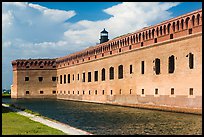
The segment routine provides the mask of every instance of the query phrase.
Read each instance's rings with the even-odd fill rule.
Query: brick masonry
[[[52,98],[72,100],[123,105],[128,106],[136,106],[140,104],[143,106],[151,106],[160,107],[165,106],[175,108],[186,108],[194,110],[197,109],[202,110],[202,80],[201,76],[202,70],[202,9],[200,9],[186,14],[160,23],[156,25],[144,28],[138,31],[121,36],[76,53],[54,59],[40,59],[18,60],[12,61],[13,71],[13,84],[11,87],[12,92],[11,94],[12,98]],[[173,73],[169,73],[169,57],[174,56],[174,69]],[[155,71],[157,67],[155,64],[155,58],[160,59],[160,73],[156,75]],[[193,69],[189,67],[189,54],[193,54]],[[123,68],[123,79],[118,78],[120,64]],[[114,67],[114,79],[110,79],[110,68]],[[105,80],[102,82],[102,69],[105,69]],[[141,74],[142,61],[144,61],[144,74]],[[98,71],[98,81],[95,81],[95,71]],[[43,81],[39,82],[38,77],[43,77]],[[85,82],[82,82],[83,76],[85,72]],[[89,80],[88,77],[88,72],[92,73]],[[132,65],[132,73],[130,73],[130,65]],[[68,75],[70,75],[70,83],[68,83]],[[25,77],[29,77],[29,81],[25,81]],[[56,77],[56,81],[52,81],[52,77]],[[29,90],[29,94],[25,93]],[[41,90],[43,93],[39,94]]]

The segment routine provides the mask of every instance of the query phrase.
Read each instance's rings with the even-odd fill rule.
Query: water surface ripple
[[[103,135],[193,135],[202,134],[202,116],[200,115],[186,114],[182,113],[166,112],[154,110],[139,109],[135,108],[107,105],[81,102],[60,100],[50,99],[15,99],[3,98],[1,102],[13,103],[20,106],[30,109],[41,114],[45,116],[59,121],[70,125],[71,126],[87,131],[94,134]]]

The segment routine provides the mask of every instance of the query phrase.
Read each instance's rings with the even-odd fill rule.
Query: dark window
[[[91,92],[89,89],[89,94],[90,96]]]
[[[25,81],[29,81],[29,77],[25,77]]]
[[[132,89],[130,89],[130,94],[132,94]]]
[[[112,51],[110,51],[110,55],[112,55]]]
[[[105,81],[105,69],[103,67],[102,72],[102,81]]]
[[[68,83],[70,83],[70,74],[68,74]]]
[[[83,89],[83,94],[85,94],[85,91]]]
[[[144,95],[144,89],[142,89],[142,95]]]
[[[78,81],[79,79],[79,73],[78,75]]]
[[[60,75],[60,84],[62,84],[62,75]]]
[[[29,91],[26,91],[26,94],[29,94]]]
[[[155,95],[159,94],[158,93],[158,89],[156,87],[155,91]]]
[[[122,90],[120,88],[119,93],[122,94]]]
[[[133,49],[132,48],[131,44],[129,47],[129,50]]]
[[[144,61],[141,61],[141,74],[144,74]]]
[[[170,39],[173,39],[173,34],[170,34]]]
[[[189,68],[192,69],[193,69],[194,65],[194,55],[191,53],[189,53]]]
[[[104,55],[104,53],[102,53],[102,58]]]
[[[171,95],[174,95],[174,88],[171,88]]]
[[[74,90],[73,93],[74,95]]]
[[[134,73],[133,72],[133,69],[131,64],[130,66],[130,74]]]
[[[120,47],[119,52],[121,52],[121,48]]]
[[[38,77],[39,81],[43,81],[43,77]]]
[[[66,75],[64,75],[64,85],[66,82]]]
[[[74,73],[73,75],[73,82],[74,80]]]
[[[79,90],[78,93],[79,95]]]
[[[95,94],[97,95],[97,90],[95,90]]]
[[[192,29],[193,28],[189,29],[189,34],[192,34]]]
[[[155,38],[154,41],[154,43],[157,43],[157,38]]]
[[[97,81],[98,81],[98,71],[95,71],[95,75],[94,80]]]
[[[54,89],[52,93],[55,94],[56,94],[56,91]]]
[[[189,91],[189,95],[193,95],[193,88],[190,88]]]
[[[110,92],[111,96],[112,94],[112,89]]]
[[[64,94],[66,94],[66,91],[64,91]]]
[[[40,91],[40,94],[43,94],[43,91]]]
[[[141,42],[141,47],[143,47],[143,42]]]
[[[70,91],[68,91],[68,94],[70,94]]]
[[[122,79],[123,77],[123,65],[119,65],[121,66],[118,66],[118,79]]]
[[[114,67],[110,67],[109,72],[110,76],[109,74],[110,77],[110,81],[112,79],[114,79]]]
[[[82,82],[85,82],[85,72],[83,73]]]
[[[91,82],[91,72],[88,72],[88,82]]]
[[[40,68],[43,68],[43,66],[40,66]]]
[[[173,55],[169,57],[169,73],[173,73],[175,68],[175,64],[174,57]]]
[[[160,59],[156,58],[155,61],[155,71],[156,75],[160,74]]]
[[[56,77],[52,77],[52,81],[56,81]]]
[[[106,91],[102,90],[102,95],[104,95],[104,92]]]

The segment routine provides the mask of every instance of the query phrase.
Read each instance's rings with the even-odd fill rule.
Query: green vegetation
[[[10,97],[11,95],[12,94],[6,93],[2,93],[2,97]]]
[[[7,108],[2,106],[2,135],[66,135],[62,131],[52,128],[37,122],[33,121],[26,117],[20,115],[15,112],[14,112]],[[28,111],[30,110],[25,110]]]

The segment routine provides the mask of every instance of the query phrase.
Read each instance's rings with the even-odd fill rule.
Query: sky
[[[62,57],[75,52],[82,50],[91,46],[95,46],[99,42],[100,34],[104,27],[109,33],[109,39],[125,34],[133,32],[142,28],[147,27],[180,15],[202,8],[202,2],[2,2],[2,89],[9,89],[12,84],[12,68],[11,61],[18,59],[41,58],[51,58]]]

